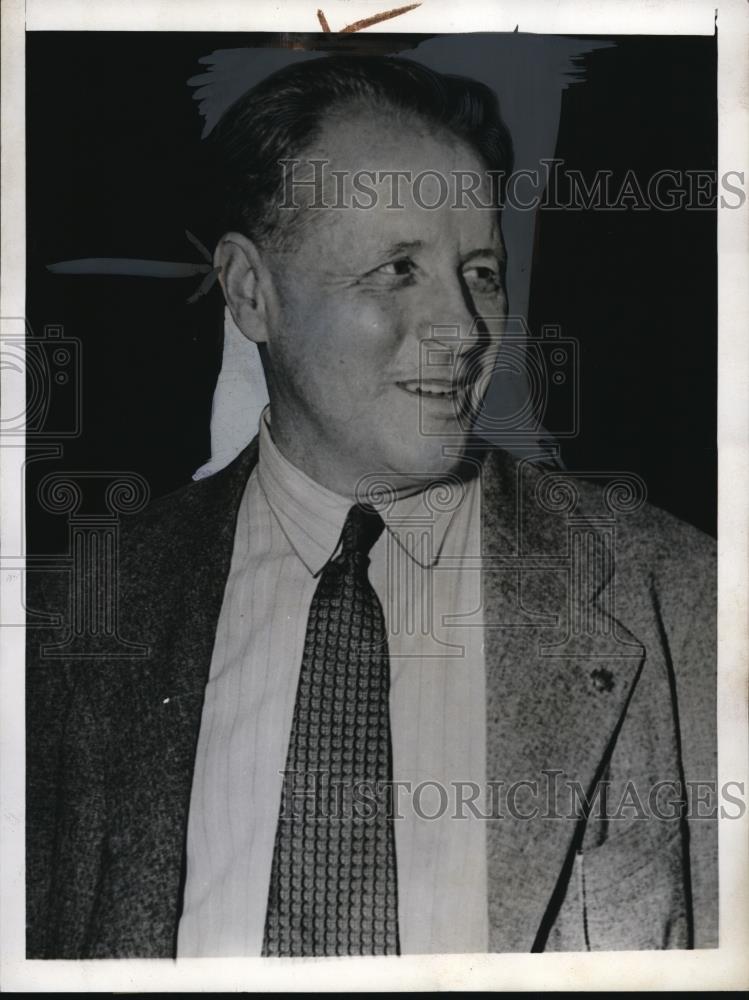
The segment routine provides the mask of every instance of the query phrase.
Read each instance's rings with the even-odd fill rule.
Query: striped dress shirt
[[[259,459],[248,480],[238,516],[232,559],[216,634],[197,747],[187,833],[187,866],[183,910],[178,930],[178,956],[253,956],[261,953],[270,876],[285,764],[309,609],[321,570],[335,553],[351,500],[327,490],[288,462],[273,443],[267,408],[260,423]],[[451,492],[437,485],[379,508],[387,527],[371,552],[370,579],[384,610],[391,661],[390,706],[394,778],[397,790],[395,828],[401,953],[485,952],[488,942],[485,824],[466,803],[472,799],[470,782],[483,787],[485,776],[485,687],[480,572],[480,487],[476,479]],[[480,793],[474,807],[483,810]]]

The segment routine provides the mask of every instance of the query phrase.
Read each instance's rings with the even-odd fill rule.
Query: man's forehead
[[[486,175],[487,170],[478,153],[467,142],[444,127],[430,122],[418,115],[394,112],[389,115],[383,111],[352,107],[342,109],[327,118],[316,138],[299,158],[300,168],[308,170],[308,177],[314,174],[314,160],[325,160],[330,166],[330,171],[339,170],[355,173],[371,172],[384,175],[401,171],[415,174],[432,171],[443,174],[464,170]]]
[[[409,246],[427,249],[451,236],[467,253],[483,246],[500,248],[496,209],[496,183],[477,152],[460,138],[421,119],[387,121],[380,113],[368,119],[365,115],[332,118],[312,145],[287,169],[286,199],[302,209],[304,231],[328,239],[337,234],[355,234],[358,246]]]
[[[383,196],[369,207],[347,203],[315,209],[308,207],[299,210],[301,243],[296,241],[296,248],[316,257],[323,255],[328,261],[337,255],[352,265],[359,261],[374,265],[379,257],[411,256],[433,252],[454,252],[460,255],[468,255],[483,250],[504,256],[496,211],[487,206],[483,208],[468,205],[457,210],[448,202],[437,207],[427,209],[417,201],[405,185],[397,205],[390,203],[390,193],[378,190]]]

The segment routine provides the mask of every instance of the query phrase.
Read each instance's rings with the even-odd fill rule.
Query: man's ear
[[[268,342],[269,308],[272,297],[271,278],[256,245],[244,235],[231,231],[220,238],[214,254],[214,266],[219,268],[219,279],[227,304],[235,323],[245,337],[258,344]]]

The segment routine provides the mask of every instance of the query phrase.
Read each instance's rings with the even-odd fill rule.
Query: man
[[[483,445],[470,433],[496,352],[496,325],[507,313],[500,218],[501,176],[510,169],[510,143],[490,91],[473,82],[440,76],[405,60],[335,58],[284,69],[236,102],[213,138],[227,216],[214,258],[234,322],[260,349],[271,399],[257,439],[225,471],[163,499],[123,525],[119,580],[122,635],[148,647],[143,659],[48,659],[39,650],[60,638],[30,631],[28,682],[28,952],[30,957],[161,957],[207,955],[320,955],[686,947],[716,945],[716,828],[684,807],[689,786],[715,779],[714,570],[710,540],[662,512]],[[69,588],[54,578],[30,593],[29,606],[65,614]],[[475,198],[459,206],[441,196],[443,178],[473,177]]]

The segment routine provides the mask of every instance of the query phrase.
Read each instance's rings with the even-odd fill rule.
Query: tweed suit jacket
[[[498,451],[489,453],[482,470],[482,572],[487,694],[487,783],[494,793],[487,825],[488,905],[491,952],[717,947],[717,821],[693,817],[680,801],[692,783],[716,781],[715,573],[713,540],[654,507],[623,503],[612,517],[611,494],[585,481],[550,473]],[[27,629],[27,955],[33,958],[174,957],[184,879],[186,829],[197,738],[216,627],[230,563],[237,510],[258,450],[255,441],[227,469],[162,499],[122,523],[119,563],[119,636],[141,646],[136,657],[99,656],[95,639],[81,638],[72,657],[60,645],[69,635],[71,581],[67,573],[28,574],[27,607],[58,617],[56,626]]]

